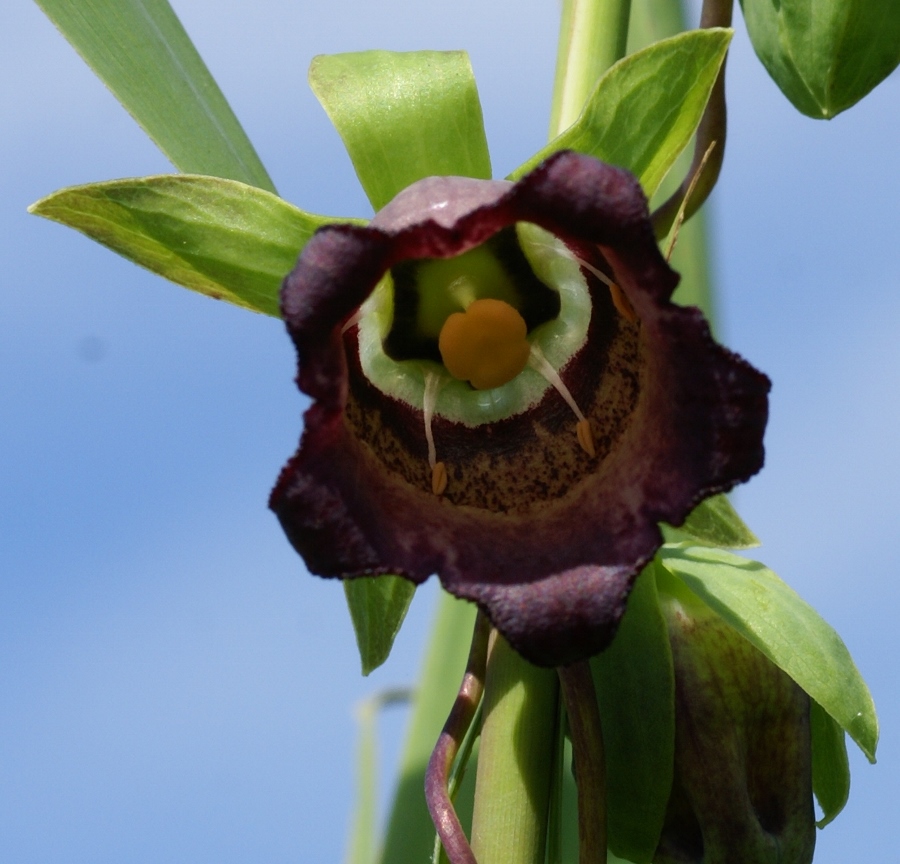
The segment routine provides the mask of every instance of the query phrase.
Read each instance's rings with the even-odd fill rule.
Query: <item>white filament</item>
[[[432,421],[439,391],[442,383],[440,375],[432,370],[423,370],[425,381],[423,400],[423,414],[425,429],[425,433],[428,449],[428,458],[430,467],[434,469],[436,462],[436,451],[432,429]]]
[[[605,274],[567,249],[564,251],[558,247],[550,244],[534,244],[541,248],[573,261],[591,273],[610,288],[617,287],[616,283]]]
[[[529,366],[543,376],[548,383],[556,389],[575,414],[579,421],[584,421],[585,417],[572,396],[569,390],[556,371],[546,359],[538,346],[532,343],[529,359]]]
[[[341,335],[343,335],[353,326],[361,320],[363,313],[361,306],[343,325],[341,331]]]

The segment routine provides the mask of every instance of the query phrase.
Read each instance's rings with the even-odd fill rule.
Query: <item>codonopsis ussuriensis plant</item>
[[[315,58],[310,83],[340,133],[376,214],[370,222],[311,215],[278,198],[264,169],[166,3],[92,4],[94,24],[117,17],[124,32],[153,34],[128,51],[125,41],[103,41],[67,3],[41,3],[184,174],[121,180],[61,190],[34,204],[33,212],[66,223],[181,285],[282,318],[298,353],[297,384],[311,399],[299,448],[283,469],[269,503],[311,573],[343,579],[366,671],[385,660],[415,586],[432,575],[471,608],[443,600],[431,655],[470,652],[463,684],[428,764],[408,754],[403,782],[380,853],[385,862],[419,861],[433,849],[456,864],[606,861],[607,851],[633,862],[810,861],[814,843],[814,794],[826,824],[843,807],[848,791],[844,732],[873,759],[878,727],[870,696],[840,638],[766,567],[730,552],[757,542],[722,495],[761,469],[769,383],[765,375],[715,342],[701,310],[672,302],[679,276],[668,262],[681,225],[707,198],[725,154],[724,63],[730,35],[731,3],[706,2],[700,29],[676,34],[625,56],[634,1],[564,2],[549,144],[505,180],[493,179],[474,79],[464,53],[374,51]],[[855,38],[874,13],[828,7],[814,29],[815,51],[798,35],[809,22],[786,5],[777,21],[758,3],[743,4],[758,53],[800,110],[827,117],[861,97],[896,65],[896,11],[866,40]],[[478,762],[470,826],[458,817],[454,798],[468,760]],[[414,726],[449,686],[430,667],[416,698]],[[380,854],[365,841],[353,848],[360,864]],[[695,137],[692,164],[672,168]],[[681,297],[702,296],[688,272]],[[577,824],[577,852],[565,844]]]

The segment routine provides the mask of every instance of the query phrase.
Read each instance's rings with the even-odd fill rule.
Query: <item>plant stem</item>
[[[727,123],[725,84],[725,65],[724,60],[697,131],[693,159],[689,170],[682,183],[673,195],[652,213],[652,219],[657,239],[663,239],[668,235],[679,213],[682,203],[686,201],[682,219],[688,220],[705,201],[716,184],[724,160]],[[704,0],[701,15],[700,28],[729,27],[732,20],[733,0]],[[703,165],[708,150],[714,141],[715,145],[703,170],[697,178],[696,188],[692,188],[692,181]],[[690,188],[690,197],[686,200]]]
[[[386,864],[410,864],[428,861],[434,844],[434,827],[423,797],[426,767],[438,736],[456,698],[459,682],[463,675],[477,611],[473,605],[456,599],[442,591],[438,601],[438,608],[414,701],[401,763],[399,781],[391,811],[383,850],[378,860]]]
[[[521,658],[495,630],[491,635],[485,684],[484,717],[478,761],[472,833],[472,847],[479,864],[544,864],[547,818],[552,775],[552,746],[557,710],[557,679],[553,671],[536,667]]]
[[[430,759],[425,780],[425,794],[428,807],[440,840],[452,864],[477,864],[453,805],[449,785],[451,768],[476,714],[483,693],[490,625],[483,613],[478,614],[465,674],[459,692]]]
[[[606,797],[605,760],[598,703],[590,667],[586,660],[557,669],[572,737],[574,769],[578,795],[579,864],[607,864]]]
[[[575,121],[580,114],[599,77],[612,65],[625,55],[631,4],[631,0],[563,0],[562,13],[549,135],[551,140]]]

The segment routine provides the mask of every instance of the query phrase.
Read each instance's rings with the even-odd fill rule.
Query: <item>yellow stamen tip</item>
[[[616,310],[627,320],[631,323],[637,323],[638,317],[633,308],[630,302],[621,288],[615,283],[610,283],[609,287],[611,299]]]
[[[436,462],[432,469],[432,491],[434,495],[441,496],[446,489],[448,481],[448,475],[444,462]]]
[[[596,451],[592,432],[589,419],[585,418],[576,424],[576,432],[578,443],[587,454],[592,458],[596,456]]]
[[[439,335],[439,348],[444,365],[454,378],[468,381],[477,389],[489,389],[501,386],[514,379],[526,366],[530,352],[525,321],[516,309],[504,301],[486,298],[473,301],[464,312],[453,313],[446,320]]]

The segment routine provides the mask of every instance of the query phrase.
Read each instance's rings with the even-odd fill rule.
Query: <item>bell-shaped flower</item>
[[[427,178],[402,191],[367,225],[326,225],[311,239],[282,289],[282,313],[299,355],[298,386],[312,398],[299,450],[284,468],[270,501],[292,543],[314,574],[344,578],[392,572],[418,583],[436,573],[449,592],[479,604],[515,648],[537,665],[563,665],[596,653],[612,640],[633,580],[663,541],[657,522],[680,524],[698,502],[752,476],[762,465],[769,381],[744,361],[715,343],[699,310],[670,303],[678,279],[658,249],[641,186],[628,172],[566,150],[550,157],[517,183],[450,177]]]

